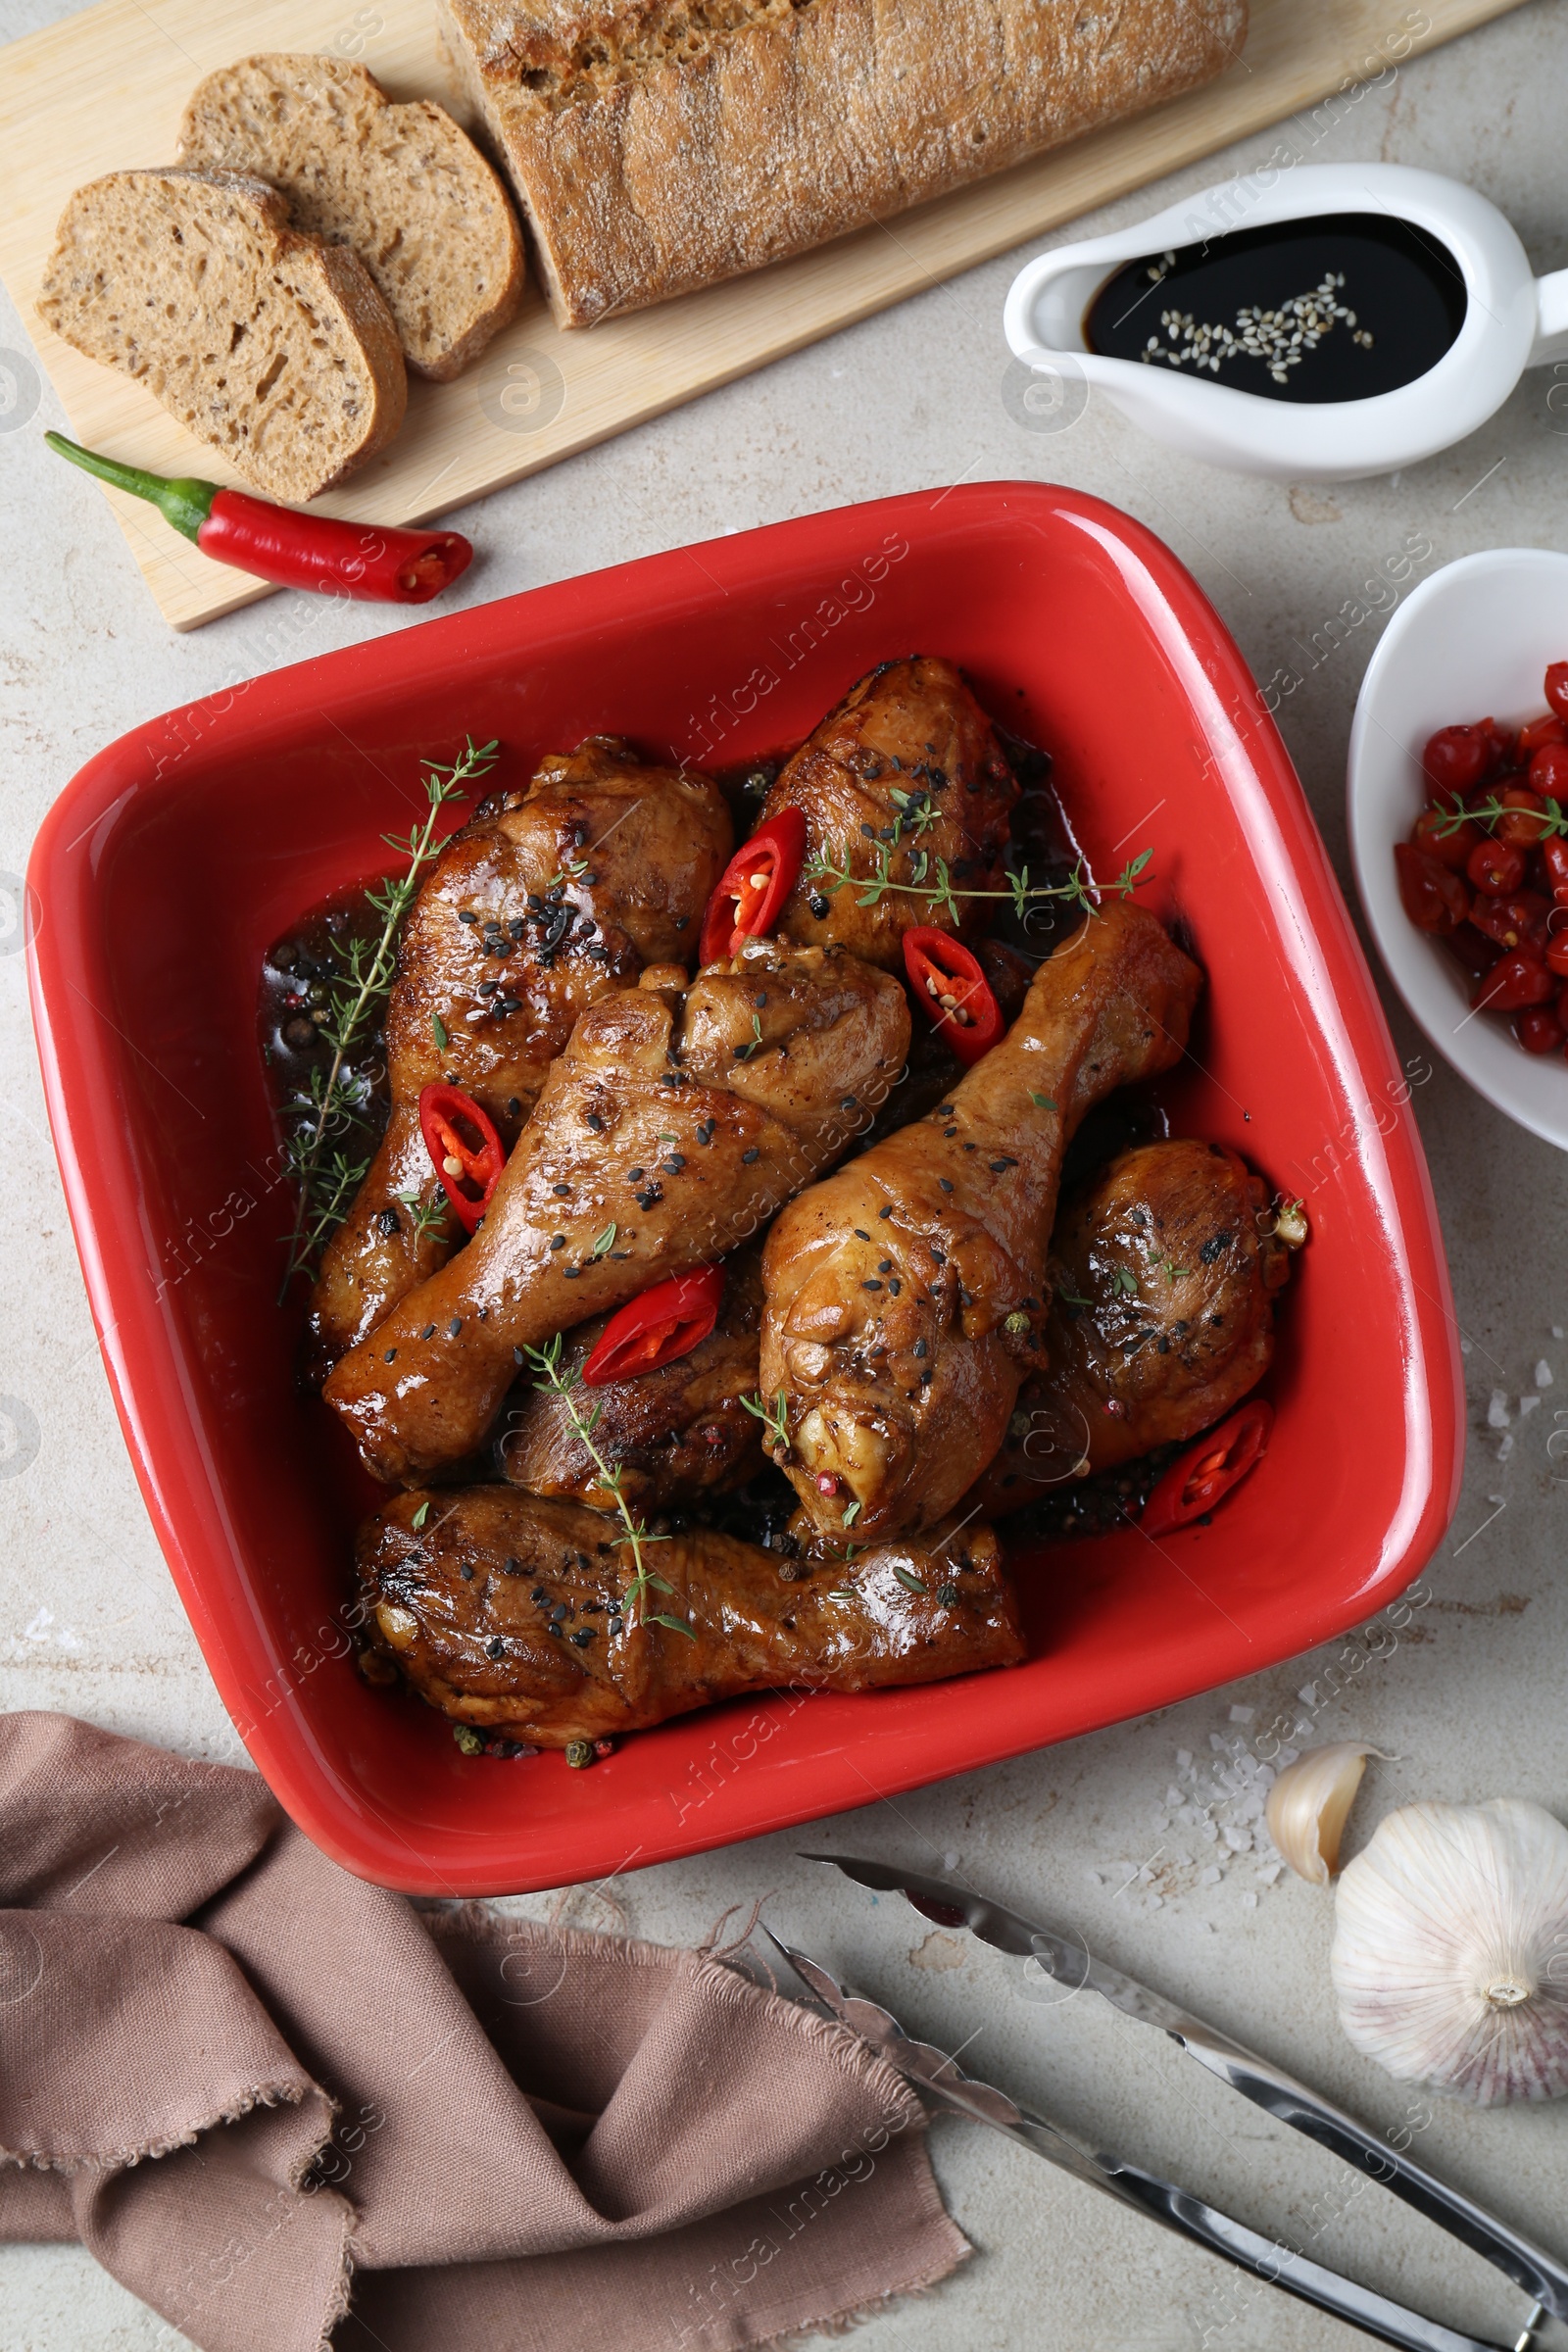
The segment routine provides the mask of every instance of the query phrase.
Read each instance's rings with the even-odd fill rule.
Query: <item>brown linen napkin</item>
[[[892,2295],[932,2285],[968,2253],[932,2179],[918,2106],[898,2076],[861,2045],[701,1954],[544,1928],[476,1911],[430,1915],[337,1869],[289,1824],[255,1775],[185,1760],[57,1714],[23,1712],[0,1719],[0,2242],[74,2239],[206,2352],[414,2352],[477,2339],[503,2352],[704,2352],[842,2323]]]

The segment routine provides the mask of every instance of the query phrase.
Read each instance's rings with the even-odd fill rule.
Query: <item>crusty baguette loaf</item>
[[[256,174],[287,196],[296,228],[357,251],[393,314],[409,368],[425,376],[447,381],[474,358],[517,310],[524,281],[522,243],[509,199],[495,172],[448,114],[430,101],[395,105],[365,67],[327,56],[273,53],[250,57],[206,77],[189,100],[180,133],[180,163]]]
[[[1245,39],[1248,0],[437,0],[453,61],[504,160],[535,232],[539,268],[561,323],[585,324],[714,282],[823,242],[1184,90],[1220,72]]]
[[[67,204],[37,307],[45,321],[76,349],[143,383],[178,419],[274,498],[299,505],[340,481],[389,441],[405,414],[406,374],[395,327],[381,297],[355,254],[293,231],[285,199],[265,182],[241,175],[170,169],[113,173],[76,191]]]

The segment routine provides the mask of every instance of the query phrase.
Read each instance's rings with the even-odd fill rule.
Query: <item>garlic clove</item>
[[[1268,1793],[1264,1817],[1276,1848],[1295,1873],[1313,1884],[1327,1885],[1339,1866],[1339,1852],[1346,1821],[1364,1773],[1367,1756],[1384,1754],[1367,1743],[1345,1740],[1308,1751],[1279,1774]]]
[[[1568,1830],[1543,1808],[1524,1800],[1494,1799],[1471,1808],[1434,1802],[1406,1805],[1388,1817],[1340,1879],[1331,1967],[1343,2027],[1355,2047],[1401,2080],[1432,2085],[1483,2106],[1568,2093]]]

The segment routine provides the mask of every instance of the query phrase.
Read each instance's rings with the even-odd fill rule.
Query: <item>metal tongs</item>
[[[780,1986],[817,2013],[834,2019],[879,2049],[928,2104],[986,2124],[1075,2177],[1269,2282],[1405,2352],[1527,2352],[1545,2314],[1568,2319],[1568,2269],[1467,2198],[1413,2164],[1374,2132],[1290,2076],[1161,1995],[1091,1955],[1080,1940],[945,1881],[851,1858],[811,1854],[870,1889],[903,1893],[920,1915],[947,1929],[964,1928],[1005,1954],[1036,1965],[1045,1977],[1068,1990],[1089,1989],[1134,2019],[1153,2027],[1253,2104],[1364,2172],[1491,2263],[1533,2298],[1534,2306],[1511,2348],[1443,2327],[1258,2233],[1194,2194],[1110,2153],[1088,2151],[1042,2116],[960,2069],[953,2058],[912,2036],[880,2005],[849,1995],[819,1964],[767,1935],[789,1975]]]

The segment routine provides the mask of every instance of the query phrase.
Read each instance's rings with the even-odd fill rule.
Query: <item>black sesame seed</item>
[[[920,1374],[920,1383],[922,1387],[930,1384],[934,1377],[933,1369],[927,1365]]]
[[[902,1284],[900,1279],[896,1277],[889,1281],[889,1293],[895,1297],[901,1296]]]
[[[878,1212],[878,1217],[883,1220],[890,1219],[893,1214],[893,1207],[890,1203],[883,1206]]]
[[[595,1132],[604,1132],[605,1122],[600,1115],[589,1110],[584,1115],[586,1124]]]
[[[966,1307],[974,1302],[973,1296],[960,1284],[958,1288],[958,1298],[961,1306]]]
[[[824,919],[830,911],[830,902],[824,897],[815,894],[808,902],[810,914],[818,920]]]
[[[1017,1163],[1013,1160],[1004,1157],[990,1161],[989,1165],[991,1172],[1001,1173]]]
[[[741,1155],[743,1164],[754,1164],[760,1156],[760,1148],[754,1146]]]
[[[680,1172],[686,1164],[684,1156],[677,1153],[670,1155],[661,1162],[662,1168],[667,1172],[674,1173]]]
[[[557,1234],[550,1242],[549,1247],[552,1251],[562,1249],[565,1246],[565,1236]]]
[[[522,1565],[519,1559],[514,1555],[510,1555],[503,1561],[503,1573],[510,1577],[514,1577],[522,1574]]]
[[[885,1275],[891,1272],[893,1260],[885,1259],[878,1263],[877,1270],[879,1274]]]
[[[563,1279],[579,1279],[582,1270],[580,1267],[564,1267],[563,1271]]]
[[[554,1196],[560,1198],[569,1197],[571,1187],[567,1183],[562,1182],[552,1185],[551,1190]]]
[[[640,1166],[635,1166],[627,1171],[627,1183],[636,1184],[642,1182],[645,1176],[645,1170]]]
[[[928,1352],[928,1344],[925,1339],[921,1338],[914,1343],[912,1352],[917,1359],[924,1359]]]
[[[499,1636],[491,1639],[486,1644],[487,1654],[494,1659],[498,1659],[505,1654],[505,1641]]]
[[[524,1348],[515,1346],[513,1351],[515,1364],[520,1367],[526,1360]]]
[[[956,1136],[957,1132],[956,1127],[951,1126],[943,1130],[944,1140],[951,1140]]]
[[[956,1116],[956,1105],[946,1105],[938,1108],[934,1115],[939,1118],[951,1118]]]
[[[951,1180],[944,1178],[939,1178],[940,1188],[947,1194],[953,1194],[955,1187]]]
[[[462,1328],[462,1318],[454,1315],[448,1326],[449,1336],[456,1338],[460,1333]]]
[[[473,1581],[475,1570],[473,1564],[468,1562],[465,1562],[460,1565],[460,1575],[464,1581]]]
[[[544,1604],[548,1599],[548,1594],[544,1587],[536,1586],[531,1592],[529,1596],[532,1603],[536,1605]]]
[[[657,1203],[662,1195],[657,1186],[651,1186],[635,1196],[639,1208],[646,1213]]]
[[[860,1228],[853,1229],[856,1236],[865,1242],[869,1242],[871,1238],[868,1232]]]
[[[400,1222],[397,1209],[389,1204],[378,1213],[376,1221],[383,1238],[388,1238],[400,1231]]]
[[[390,1363],[394,1361],[398,1350],[394,1348],[386,1350],[384,1356],[384,1361]]]
[[[595,1639],[596,1629],[587,1627],[581,1627],[569,1637],[574,1645],[585,1646]]]
[[[525,928],[524,918],[518,917],[510,919],[506,928],[513,940],[519,940],[523,935]]]
[[[857,1098],[851,1094],[845,1096],[841,1102],[841,1108],[845,1110],[851,1110],[858,1107]]]
[[[859,828],[862,835],[866,838],[873,840],[877,838],[876,828],[867,821],[862,821]]]
[[[459,912],[458,917],[459,921],[466,925],[478,925],[480,918],[474,910],[465,909]]]
[[[869,1278],[861,1282],[860,1288],[868,1292],[880,1292],[883,1286],[879,1280]]]
[[[551,1612],[553,1619],[557,1622],[564,1621],[568,1613],[567,1604],[564,1601],[557,1602]]]

